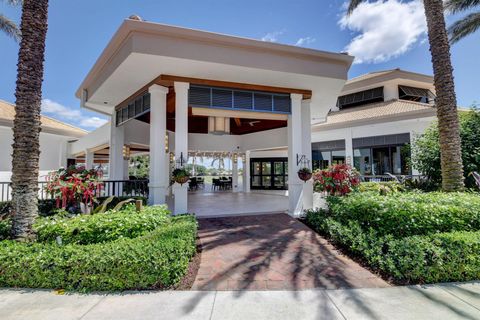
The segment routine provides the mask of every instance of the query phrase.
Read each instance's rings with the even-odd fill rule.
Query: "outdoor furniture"
[[[189,189],[190,191],[197,190],[198,190],[198,186],[197,179],[196,177],[192,177],[192,179],[191,177],[188,183],[189,183]]]
[[[204,188],[204,178],[202,177],[196,177],[198,187]]]

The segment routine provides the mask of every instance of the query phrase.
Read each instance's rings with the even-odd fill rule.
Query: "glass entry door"
[[[283,190],[287,189],[288,169],[288,158],[257,158],[255,159],[251,159],[251,166],[250,170],[251,178],[251,189],[262,189],[271,190],[278,189]]]

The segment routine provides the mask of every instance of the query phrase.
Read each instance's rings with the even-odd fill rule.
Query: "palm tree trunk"
[[[436,92],[436,103],[439,133],[439,140],[441,152],[442,186],[444,191],[459,191],[464,189],[464,182],[463,167],[461,155],[461,141],[459,131],[459,123],[455,91],[454,87],[453,72],[450,55],[450,47],[445,23],[443,3],[442,0],[424,0],[425,13],[427,21],[428,30],[428,34],[434,74],[434,84]]]
[[[43,70],[45,43],[47,27],[48,0],[23,0],[21,24],[22,39],[20,45],[17,69],[16,95],[16,111],[13,128],[13,137],[14,135],[12,162],[12,192],[13,204],[12,237],[19,240],[33,238],[32,225],[38,213],[38,182],[40,149],[39,144],[39,136],[41,128],[40,115],[40,109],[42,94]]]

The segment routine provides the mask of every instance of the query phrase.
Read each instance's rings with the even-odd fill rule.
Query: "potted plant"
[[[172,174],[173,180],[181,185],[182,185],[188,181],[190,177],[189,176],[189,172],[184,168],[177,168],[173,170]]]
[[[298,172],[298,176],[301,180],[305,182],[312,178],[312,171],[307,167],[303,167],[305,168],[301,168]]]

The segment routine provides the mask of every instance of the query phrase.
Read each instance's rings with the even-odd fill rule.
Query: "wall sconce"
[[[165,153],[168,153],[169,151],[169,138],[168,131],[165,135]]]
[[[170,163],[174,163],[175,159],[174,153],[172,152],[170,152],[169,157],[169,159]]]
[[[242,159],[242,163],[245,164],[246,162],[246,155],[244,154],[243,153],[241,157]]]
[[[129,160],[131,155],[131,153],[130,146],[126,145],[123,145],[122,152],[124,160]]]
[[[233,163],[237,163],[238,161],[238,155],[239,154],[235,153],[233,155]]]

